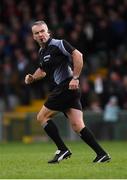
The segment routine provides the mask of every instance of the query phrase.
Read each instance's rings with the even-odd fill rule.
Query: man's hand
[[[34,79],[33,75],[29,74],[28,73],[25,77],[25,83],[28,84],[33,83]]]
[[[74,90],[79,88],[79,80],[77,79],[72,79],[69,84],[69,88],[70,90]]]

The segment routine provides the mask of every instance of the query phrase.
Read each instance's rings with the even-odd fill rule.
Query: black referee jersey
[[[63,81],[73,76],[72,67],[72,62],[71,55],[75,48],[71,46],[68,42],[64,40],[60,40],[49,38],[44,49],[40,48],[39,52],[39,56],[40,62],[39,66],[42,70],[46,72],[47,76],[50,81],[50,86],[56,86],[60,84]]]

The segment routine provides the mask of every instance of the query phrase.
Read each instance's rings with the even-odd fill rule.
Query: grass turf
[[[73,153],[71,158],[60,162],[62,163],[51,165],[46,162],[51,158],[52,158],[53,154],[56,150],[54,144],[50,143],[35,143],[31,144],[15,143],[8,143],[0,144],[0,178],[2,179],[6,178],[7,179],[114,179],[112,178],[122,179],[127,178],[127,142],[100,142],[105,149],[109,152],[112,157],[112,161],[109,163],[101,163],[97,164],[91,163],[95,156],[94,152],[86,145],[82,142],[67,142],[68,147],[69,146]]]

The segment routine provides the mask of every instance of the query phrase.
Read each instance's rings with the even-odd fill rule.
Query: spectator
[[[115,128],[115,124],[119,119],[120,108],[118,104],[118,100],[117,97],[113,96],[111,96],[109,100],[104,109],[104,122],[107,122],[103,124],[105,125],[104,126],[103,131],[106,136],[108,136],[107,138],[111,140],[115,139],[114,138],[113,135],[115,134],[114,132]]]

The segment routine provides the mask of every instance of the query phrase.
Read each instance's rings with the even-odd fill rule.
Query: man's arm
[[[35,74],[27,74],[25,77],[25,83],[28,84],[33,83],[33,82],[41,79],[46,76],[46,73],[42,70],[39,68],[33,73]]]
[[[83,58],[82,53],[75,49],[72,53],[73,68],[73,78],[76,79],[77,78],[78,79],[82,70],[83,64]]]
[[[79,88],[79,79],[78,79],[82,70],[83,66],[83,57],[81,52],[79,52],[76,48],[72,53],[73,68],[73,76],[72,80],[71,80],[69,85],[69,89],[75,89]]]

